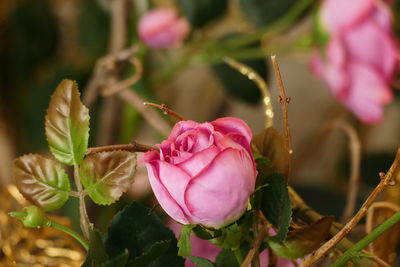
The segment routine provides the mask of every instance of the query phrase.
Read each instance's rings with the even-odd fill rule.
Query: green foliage
[[[87,190],[91,198],[96,204],[103,205],[108,205],[113,203],[120,198],[123,193],[127,191],[134,180],[134,176],[136,168],[136,155],[137,154],[125,151],[112,151],[108,152],[97,153],[86,157],[80,166],[79,171],[81,181],[83,185]]]
[[[128,265],[142,255],[151,252],[153,247],[156,242],[162,242],[169,241],[170,244],[167,250],[161,255],[153,260],[148,266],[178,266],[176,267],[183,266],[183,258],[177,256],[178,252],[177,243],[176,239],[172,231],[165,227],[161,221],[147,208],[136,203],[132,203],[126,207],[115,216],[110,227],[109,228],[105,243],[106,249],[110,257],[114,257],[119,255],[127,249],[129,252],[129,258]]]
[[[289,232],[286,239],[282,241],[278,236],[270,237],[268,240],[268,244],[270,247],[278,256],[290,259],[296,259],[304,256],[310,253],[319,247],[324,241],[328,236],[330,228],[333,222],[333,217],[329,216],[325,216],[316,222],[312,224],[304,226],[300,228],[295,229]]]
[[[228,4],[228,0],[220,0],[216,1],[210,0],[176,0],[181,9],[182,14],[186,17],[194,28],[198,28],[203,26],[210,21],[216,19],[221,16],[225,13]]]
[[[85,261],[82,266],[83,267],[96,267],[100,266],[104,263],[106,263],[108,257],[103,243],[102,237],[99,231],[95,229],[95,230],[91,231],[90,236],[90,240],[88,253]]]
[[[196,225],[183,225],[181,229],[180,238],[179,236],[178,244],[177,244],[179,249],[178,251],[178,255],[184,257],[191,255],[191,246],[190,237],[192,230]]]
[[[154,243],[148,250],[141,255],[137,257],[132,261],[129,264],[129,266],[136,267],[144,267],[148,266],[156,259],[162,255],[167,251],[171,244],[171,239],[169,240],[159,241]]]
[[[239,267],[239,263],[237,261],[235,255],[232,250],[228,249],[222,249],[221,251],[216,258],[215,265],[218,267]]]
[[[211,242],[219,247],[224,248],[236,249],[240,247],[240,242],[243,236],[243,229],[236,223],[234,223],[226,227],[220,229],[222,233],[221,236],[211,240]]]
[[[190,261],[195,264],[196,267],[215,267],[215,266],[212,262],[207,259],[195,256],[189,256]]]
[[[115,257],[114,258],[109,260],[101,266],[104,267],[125,267],[127,264],[129,258],[129,254],[128,250],[125,250],[124,253],[120,254],[119,256]]]
[[[196,236],[198,237],[205,240],[209,240],[213,238],[217,237],[221,235],[221,231],[219,230],[213,230],[207,229],[201,226],[201,225],[197,225],[192,229]]]
[[[274,175],[267,176],[263,184],[268,184],[268,186],[261,189],[262,192],[261,209],[262,212],[269,222],[278,229],[278,233],[277,237],[281,240],[285,239],[287,234],[291,219],[292,212],[290,199],[285,178],[282,174],[272,174]]]
[[[40,227],[45,226],[48,221],[48,219],[42,210],[36,206],[32,205],[31,206],[25,207],[25,212],[21,212],[15,211],[9,213],[9,216],[17,218],[21,220],[25,227],[35,228],[39,228]]]
[[[272,0],[240,0],[241,6],[247,17],[252,23],[258,27],[264,26],[270,24],[274,22],[286,14],[293,6],[298,0],[278,0],[280,1]]]
[[[51,99],[45,120],[45,131],[50,150],[58,161],[68,165],[78,165],[83,159],[88,145],[89,131],[89,115],[88,110],[81,102],[77,84],[70,80],[63,80],[58,86]]]
[[[36,154],[30,154],[19,157],[13,161],[13,175],[17,186],[22,195],[31,202],[47,211],[52,211],[58,209],[63,206],[69,197],[70,185],[69,179],[65,171],[62,166],[52,159],[48,159]]]

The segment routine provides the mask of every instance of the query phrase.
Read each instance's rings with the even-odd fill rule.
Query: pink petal
[[[322,23],[326,29],[335,34],[347,30],[367,17],[374,7],[374,0],[325,0],[322,5],[320,14]]]
[[[394,40],[387,32],[378,27],[378,25],[373,21],[369,20],[354,28],[352,31],[346,32],[345,37],[347,49],[352,61],[356,61],[373,66],[387,78],[392,75],[397,58],[397,52]]]
[[[190,181],[185,192],[185,201],[189,210],[193,216],[193,222],[201,224],[209,227],[220,228],[238,219],[247,208],[247,201],[254,189],[256,173],[254,169],[254,163],[246,151],[228,148],[215,157],[208,167]]]
[[[252,154],[252,150],[251,152],[250,144],[243,135],[235,133],[231,133],[225,135],[216,142],[217,144],[221,149],[232,148],[239,149],[237,150],[246,149],[249,153],[251,156]]]
[[[187,185],[190,181],[191,177],[185,172],[178,167],[162,161],[157,161],[152,164],[156,166],[158,170],[159,176],[159,180],[163,185],[169,194],[176,202],[181,208],[187,216],[191,214],[186,207],[185,201],[184,199],[184,195]]]
[[[221,150],[217,147],[216,146],[212,146],[207,149],[203,150],[202,151],[192,155],[192,157],[191,157],[185,161],[182,162],[178,165],[176,165],[187,173],[192,177],[196,176],[199,173],[213,161],[215,157]]]
[[[159,179],[159,173],[157,161],[152,161],[154,162],[146,163],[146,169],[147,167],[149,181],[153,191],[159,203],[166,213],[175,220],[183,224],[189,224],[189,220],[186,217],[182,209],[174,199],[172,198],[170,193],[166,189]]]
[[[195,129],[200,123],[194,121],[188,120],[186,121],[181,121],[175,124],[167,140],[172,141],[173,141],[181,134],[186,131],[193,129]]]
[[[231,117],[224,117],[213,121],[213,122],[210,123],[214,126],[215,130],[221,132],[222,134],[237,133],[243,135],[250,144],[252,138],[252,134],[251,130],[247,124],[242,120],[237,118]]]

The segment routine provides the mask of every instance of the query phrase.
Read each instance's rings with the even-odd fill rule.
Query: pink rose
[[[151,47],[156,48],[167,48],[179,45],[189,32],[189,25],[186,19],[178,17],[176,13],[173,9],[165,8],[158,8],[150,11],[143,15],[139,22],[138,28],[139,36],[144,43]]]
[[[200,123],[192,121],[181,121],[175,125],[169,137],[159,145],[160,151],[150,151],[145,153],[142,160],[146,165],[151,186],[155,195],[163,209],[174,219],[183,224],[200,224],[207,227],[220,228],[229,224],[239,219],[246,209],[248,204],[248,199],[254,190],[256,176],[257,172],[250,148],[250,143],[252,136],[250,129],[241,119],[227,117],[218,119],[212,122]]]
[[[391,102],[393,96],[390,84],[393,77],[395,66],[397,62],[397,49],[391,27],[392,25],[390,9],[384,1],[372,0],[360,0],[356,1],[340,0],[325,0],[322,5],[320,15],[322,26],[332,35],[327,47],[325,63],[318,53],[312,57],[311,66],[315,74],[323,78],[327,83],[333,95],[355,114],[359,119],[366,123],[377,123],[383,118],[383,106]]]

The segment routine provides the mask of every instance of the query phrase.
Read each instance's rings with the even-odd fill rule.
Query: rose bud
[[[167,48],[179,45],[189,32],[189,25],[186,19],[178,17],[176,13],[173,9],[165,8],[158,8],[150,11],[143,15],[139,22],[138,29],[140,39],[146,44],[151,47],[156,48]]]
[[[227,225],[239,219],[248,206],[248,199],[254,190],[257,172],[250,148],[250,142],[252,138],[251,130],[242,120],[230,117],[218,119],[212,122],[199,123],[192,121],[181,121],[175,125],[169,137],[159,145],[160,151],[150,151],[145,153],[141,161],[146,164],[150,183],[154,193],[158,201],[167,214],[177,221],[183,224],[200,224],[204,226],[217,229]]]

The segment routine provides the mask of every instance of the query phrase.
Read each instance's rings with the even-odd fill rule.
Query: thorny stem
[[[333,247],[349,233],[357,224],[362,218],[378,195],[389,185],[393,183],[392,177],[396,169],[400,163],[400,147],[397,152],[396,157],[392,165],[389,170],[386,174],[381,176],[381,180],[377,187],[373,190],[358,212],[356,214],[340,231],[327,242],[316,251],[313,256],[308,259],[303,263],[302,267],[306,267],[310,266],[317,261],[322,257]]]
[[[89,240],[90,232],[90,228],[91,230],[92,226],[88,217],[85,204],[84,195],[80,192],[83,192],[83,188],[81,182],[80,183],[79,170],[79,166],[75,165],[74,168],[74,179],[79,195],[79,204],[80,222],[80,226],[83,234],[86,239]]]
[[[397,212],[391,217],[385,221],[380,225],[377,227],[369,234],[362,239],[351,248],[344,253],[332,266],[334,267],[338,267],[342,266],[349,260],[355,256],[359,252],[369,244],[372,242],[386,231],[388,230],[397,223],[400,222],[400,212]]]
[[[176,118],[180,121],[186,120],[183,116],[176,112],[168,108],[169,107],[165,104],[161,104],[161,105],[155,103],[147,102],[143,102],[143,105],[148,106],[150,106],[158,108],[162,110],[165,115],[170,115]]]
[[[336,123],[337,127],[342,128],[348,136],[349,140],[350,160],[351,166],[349,183],[348,190],[347,199],[342,218],[342,222],[344,223],[349,220],[352,216],[354,212],[355,207],[358,193],[359,189],[360,177],[361,150],[361,143],[357,133],[355,129],[351,125],[341,120]]]
[[[150,146],[141,144],[134,141],[130,144],[123,144],[104,146],[88,148],[86,152],[86,155],[94,154],[95,153],[113,151],[123,150],[133,152],[146,152],[152,150],[157,150],[157,148],[155,147]]]
[[[248,253],[245,259],[241,265],[241,267],[249,267],[255,257],[257,256],[259,249],[263,241],[266,234],[266,229],[265,225],[258,225],[259,228],[257,232],[256,239],[254,240],[253,247]],[[257,262],[258,266],[259,264],[259,260],[255,262]]]

